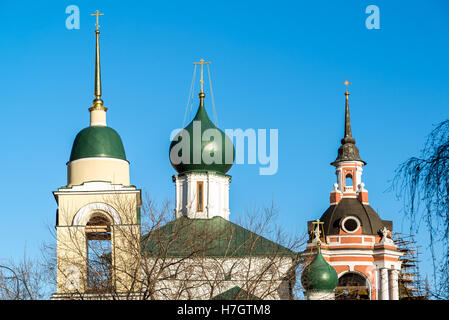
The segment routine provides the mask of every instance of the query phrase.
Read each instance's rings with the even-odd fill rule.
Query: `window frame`
[[[199,212],[204,212],[204,185],[203,181],[197,181],[197,204],[196,211]],[[200,190],[201,187],[201,192]]]

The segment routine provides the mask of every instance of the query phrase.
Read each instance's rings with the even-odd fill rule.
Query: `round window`
[[[352,233],[358,230],[360,226],[360,223],[358,219],[354,217],[350,216],[343,219],[342,224],[341,224],[344,231],[348,233]]]

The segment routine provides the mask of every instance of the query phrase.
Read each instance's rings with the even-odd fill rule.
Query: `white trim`
[[[58,189],[54,194],[61,194],[73,192],[90,192],[94,191],[99,192],[106,192],[110,193],[111,191],[118,192],[134,192],[139,190],[134,186],[125,186],[121,184],[113,184],[109,182],[103,181],[89,181],[84,183],[80,185],[74,185],[70,187],[63,187]]]
[[[108,204],[99,202],[91,203],[84,206],[80,209],[78,211],[75,215],[73,219],[73,224],[71,225],[78,226],[83,225],[84,227],[87,223],[92,213],[96,211],[101,211],[110,216],[113,220],[114,225],[118,225],[121,224],[121,220],[120,216],[115,208]]]
[[[328,263],[332,266],[347,266],[351,269],[353,270],[354,266],[370,266],[375,267],[375,265],[370,261],[356,261],[350,260],[352,261],[332,261]]]
[[[350,166],[351,168],[355,163],[356,165],[359,164],[362,168],[364,165],[362,161],[353,160],[355,161],[342,161],[338,163],[338,167],[341,167],[342,168]]]
[[[359,230],[359,229],[361,226],[360,220],[357,217],[353,216],[346,216],[341,222],[341,228],[347,233],[353,234],[354,233]],[[350,219],[355,220],[357,224],[357,228],[352,231],[347,230],[344,224],[345,224],[346,221]],[[362,244],[363,242],[363,237],[362,239]]]
[[[113,161],[124,162],[128,164],[129,164],[129,161],[121,159],[108,157],[85,157],[87,158],[82,158],[68,162],[67,165],[70,165],[74,163],[85,161],[95,160],[104,161]]]

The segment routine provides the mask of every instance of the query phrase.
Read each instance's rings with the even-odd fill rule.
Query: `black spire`
[[[352,137],[351,126],[349,108],[349,103],[348,101],[349,93],[346,89],[345,96],[345,126],[344,137],[341,141],[341,145],[338,150],[338,155],[335,161],[330,164],[335,165],[343,161],[360,161],[366,164],[360,157],[358,149],[355,145],[355,139]],[[347,81],[344,83],[347,85]]]

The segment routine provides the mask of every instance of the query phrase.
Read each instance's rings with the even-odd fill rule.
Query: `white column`
[[[341,191],[343,191],[342,184],[342,172],[341,168],[338,168],[336,171],[337,179],[338,189]]]
[[[357,186],[362,182],[362,178],[361,180],[363,170],[362,167],[356,167],[356,177],[355,186],[356,186],[355,190],[357,190]]]
[[[389,289],[388,269],[386,268],[381,268],[380,277],[380,300],[389,300]]]
[[[391,271],[390,269],[390,299],[393,300],[399,300],[399,296],[398,277],[398,270],[396,270],[392,269]]]

